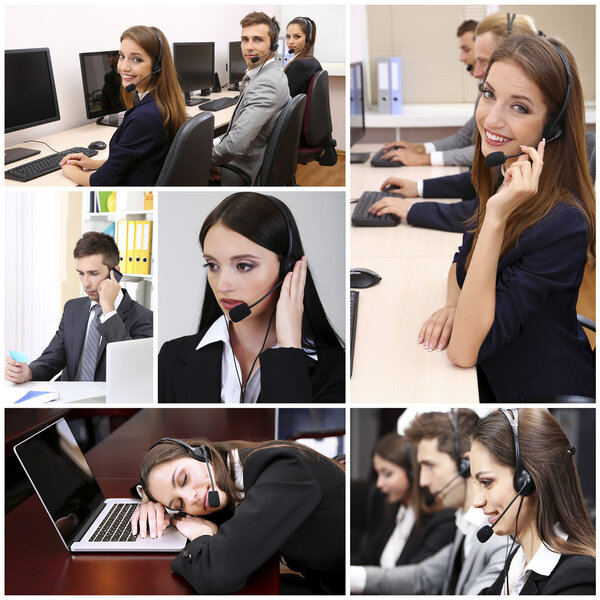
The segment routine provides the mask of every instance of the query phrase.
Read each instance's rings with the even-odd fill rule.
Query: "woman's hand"
[[[92,170],[97,170],[105,161],[91,159],[91,158],[82,153],[74,153],[66,156],[61,160],[60,164],[64,172],[64,167],[67,165],[72,165],[78,167],[82,169]]]
[[[397,216],[406,221],[408,213],[415,201],[407,198],[401,198],[386,196],[376,202],[370,207],[368,212],[380,216],[387,214],[392,214]]]
[[[394,162],[400,162],[407,166],[423,166],[430,165],[430,155],[421,152],[417,152],[401,148],[396,150],[391,150],[382,156],[382,158]]]
[[[279,298],[276,308],[276,333],[278,342],[281,347],[301,348],[303,304],[304,300],[304,293],[307,271],[307,259],[304,255],[301,260],[297,261],[292,271],[287,273],[282,284]]]
[[[389,177],[381,184],[380,190],[383,191],[388,187],[393,186],[396,188],[392,192],[400,194],[406,197],[418,197],[418,187],[416,181],[408,179],[396,177]]]
[[[488,215],[500,221],[505,223],[511,213],[523,203],[535,196],[538,190],[539,179],[542,171],[545,140],[541,140],[536,151],[535,147],[520,146],[524,153],[507,169],[503,185],[499,189],[497,193],[490,197],[486,205],[486,219]]]
[[[139,537],[144,538],[149,534],[151,538],[161,537],[170,523],[170,518],[165,508],[162,504],[155,502],[143,502],[138,507],[132,516],[131,521],[132,534],[137,535],[139,525]]]
[[[214,535],[218,532],[218,527],[216,524],[201,517],[197,517],[189,515],[178,514],[173,517],[173,525],[184,535],[191,541],[203,535]]]
[[[424,349],[431,351],[435,349],[441,351],[447,347],[451,336],[456,308],[455,306],[446,306],[435,312],[423,325],[420,330],[417,342],[419,344],[423,342]]]

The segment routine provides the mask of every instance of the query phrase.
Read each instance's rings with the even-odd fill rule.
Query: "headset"
[[[459,475],[465,479],[470,477],[470,459],[467,457],[461,457],[459,443],[457,413],[456,414],[453,408],[448,414],[449,419],[452,427],[453,432],[454,444],[457,457],[457,467]]]
[[[148,78],[161,72],[162,70],[162,62],[163,46],[161,37],[157,29],[153,27],[149,27],[155,34],[159,44],[159,51],[157,59],[154,63],[152,67],[151,73],[142,79],[136,84],[130,84],[124,88],[129,93],[135,91],[138,85]]]
[[[511,13],[507,12],[507,37],[511,35],[513,24],[516,17],[516,13]]]
[[[308,32],[305,37],[305,45],[310,44],[312,41],[312,36],[313,30],[312,23],[310,19],[306,17],[297,17],[293,20],[301,20],[305,22],[307,26]]]
[[[212,460],[208,448],[204,445],[193,447],[186,443],[185,441],[174,438],[167,437],[161,439],[150,446],[149,450],[162,443],[167,442],[171,442],[179,445],[186,449],[195,460],[206,463],[212,489],[208,494],[208,502],[210,507],[217,508],[220,506],[220,500],[218,492],[215,489],[211,466]]]
[[[513,482],[514,488],[521,496],[526,496],[532,493],[535,489],[535,485],[528,471],[522,466],[520,456],[520,449],[518,429],[518,410],[513,408],[514,417],[508,410],[501,408],[500,411],[507,419],[511,427],[513,432],[515,455],[515,470]]]
[[[274,38],[270,46],[270,51],[273,52],[277,50],[279,46],[278,40],[279,36],[279,27],[272,17],[268,19],[271,23],[271,30],[275,32]]]

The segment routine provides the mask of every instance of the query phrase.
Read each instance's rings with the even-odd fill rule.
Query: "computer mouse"
[[[100,141],[94,141],[89,144],[88,148],[92,150],[104,150],[107,146],[106,142]]]
[[[370,269],[362,268],[353,268],[350,272],[350,288],[367,288],[378,284],[382,279],[380,275]]]

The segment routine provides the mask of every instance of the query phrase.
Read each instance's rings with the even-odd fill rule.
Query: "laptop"
[[[167,527],[161,538],[151,539],[131,535],[130,519],[139,502],[133,499],[106,499],[103,494],[85,458],[65,420],[61,419],[15,446],[15,452],[66,548],[72,552],[179,552],[185,545],[187,540],[174,526]]]
[[[144,338],[110,343],[106,345],[107,359],[106,384],[106,403],[153,403],[153,338]]]

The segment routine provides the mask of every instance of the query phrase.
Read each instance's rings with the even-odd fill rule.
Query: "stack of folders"
[[[388,58],[378,58],[377,62],[378,74],[378,110],[379,114],[388,114],[397,115],[402,114],[403,99],[402,98],[402,59],[399,57],[390,57]]]
[[[132,221],[126,220],[118,220],[116,230],[117,235],[116,239],[119,250],[120,260],[119,265],[121,273],[136,275],[151,275],[152,242],[152,230],[153,222],[150,220]]]

